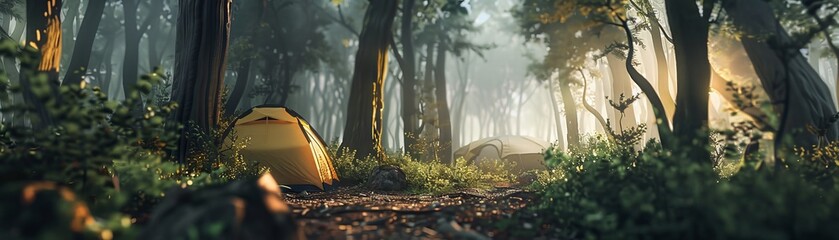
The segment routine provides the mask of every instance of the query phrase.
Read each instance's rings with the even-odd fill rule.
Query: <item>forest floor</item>
[[[299,194],[286,194],[286,200],[293,209],[299,227],[307,239],[499,239],[517,238],[507,231],[499,229],[504,226],[525,231],[536,231],[534,224],[522,219],[517,212],[534,201],[535,194],[522,189],[512,188],[495,188],[491,190],[477,190],[469,189],[443,195],[416,195],[396,193],[376,193],[357,188],[349,188],[330,192]],[[517,220],[510,220],[515,215]],[[519,226],[509,226],[515,223]]]

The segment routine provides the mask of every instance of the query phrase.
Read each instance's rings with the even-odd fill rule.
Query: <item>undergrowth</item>
[[[506,183],[512,181],[512,175],[502,165],[480,166],[468,164],[464,159],[456,159],[452,165],[444,164],[438,161],[426,161],[416,160],[405,154],[392,152],[387,154],[387,159],[381,162],[369,158],[361,159],[353,158],[354,154],[345,149],[343,154],[339,154],[337,144],[332,144],[330,150],[331,156],[336,156],[332,161],[342,182],[350,184],[364,184],[369,179],[374,168],[381,165],[391,165],[399,167],[406,175],[408,186],[406,192],[419,194],[426,193],[444,193],[464,189],[474,188],[479,189],[488,189],[499,183]]]
[[[816,161],[821,156],[827,156],[836,148],[829,146],[809,152],[802,151],[798,160],[788,161],[786,169],[780,172],[773,171],[755,157],[743,159],[739,164],[739,171],[726,177],[719,174],[710,162],[696,159],[675,150],[664,150],[655,142],[649,142],[640,152],[617,145],[600,137],[588,139],[583,147],[564,153],[554,148],[548,151],[546,157],[551,169],[540,176],[533,186],[541,199],[527,211],[539,215],[534,226],[550,225],[550,234],[572,239],[811,239],[835,238],[832,227],[839,223],[839,192],[833,183],[837,178],[835,162]],[[517,229],[509,229],[520,236],[531,236],[536,232]]]

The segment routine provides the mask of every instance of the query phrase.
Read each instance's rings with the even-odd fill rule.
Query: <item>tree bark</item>
[[[452,164],[452,127],[450,110],[448,106],[446,70],[446,57],[447,45],[441,40],[440,44],[438,44],[438,48],[436,66],[434,77],[436,86],[435,90],[438,118],[440,153],[439,151],[438,158],[443,164]]]
[[[44,102],[33,90],[40,91],[48,91],[42,95],[56,94],[59,83],[58,76],[60,65],[62,46],[62,40],[60,15],[62,6],[62,0],[31,0],[26,2],[26,18],[27,22],[26,31],[26,46],[34,48],[40,53],[40,59],[36,70],[47,75],[47,82],[43,83],[32,82],[30,78],[29,74],[22,72],[20,80],[23,91],[23,96],[26,103],[34,108],[39,119],[33,125],[39,127],[45,127],[53,124],[53,120],[47,110],[47,106],[48,102]]]
[[[559,102],[556,98],[555,93],[554,84],[552,80],[548,80],[548,92],[551,102],[553,110],[554,115],[554,119],[556,127],[556,132],[559,143],[558,143],[560,147],[564,147],[565,141],[563,138],[563,134],[562,130],[561,125],[562,118],[560,113]],[[569,130],[570,132],[570,127]]]
[[[123,0],[124,28],[125,52],[123,58],[123,73],[122,77],[123,85],[123,92],[127,98],[134,88],[138,80],[139,50],[139,44],[141,36],[137,24],[137,14],[139,6],[138,0]]]
[[[414,14],[415,0],[403,0],[400,36],[404,65],[399,65],[402,72],[402,87],[401,85],[402,99],[401,116],[403,123],[403,142],[404,150],[414,158],[418,157],[418,151],[414,151],[410,147],[416,145],[416,139],[419,135],[418,129],[419,125],[418,106],[416,88],[417,83],[416,78],[416,61],[415,50],[413,42],[413,18]]]
[[[623,20],[621,24],[626,35],[628,48],[627,54],[627,58],[625,62],[625,67],[630,77],[646,96],[652,106],[657,119],[657,126],[659,130],[662,146],[666,148],[670,146],[672,132],[668,123],[669,121],[664,109],[663,105],[659,97],[654,88],[647,79],[636,70],[632,63],[635,53],[634,38],[632,37],[632,33],[627,21]],[[705,111],[707,115],[707,107]]]
[[[341,148],[347,148],[355,152],[355,158],[364,158],[370,156],[380,160],[384,159],[385,155],[381,145],[383,108],[384,102],[383,89],[387,75],[388,49],[392,34],[391,30],[397,10],[397,1],[389,0],[371,0],[366,12],[362,31],[360,35],[349,99],[347,106],[347,115]]]
[[[559,88],[565,112],[565,116],[567,129],[568,133],[567,134],[568,147],[571,149],[579,147],[580,141],[579,125],[578,120],[578,116],[576,107],[576,103],[571,92],[571,88],[570,84],[566,81],[559,82]]]
[[[670,91],[669,71],[669,67],[664,49],[664,45],[662,39],[661,24],[659,19],[649,1],[643,1],[644,7],[647,14],[648,20],[651,24],[650,29],[654,52],[656,57],[658,89],[666,113],[668,117],[672,118],[675,113],[676,105]]]
[[[124,0],[123,2],[125,41],[125,49],[123,65],[123,90],[127,98],[137,83],[139,67],[139,46],[143,35],[151,23],[154,17],[159,17],[163,7],[163,0],[153,0],[149,8],[150,14],[140,27],[137,23],[137,14],[139,6],[139,0]]]
[[[438,159],[438,155],[439,149],[437,145],[439,142],[439,126],[435,92],[434,91],[435,87],[434,75],[435,71],[435,64],[436,42],[430,41],[426,44],[425,67],[425,72],[422,84],[422,95],[420,99],[421,103],[420,107],[422,115],[420,128],[421,132],[421,139],[424,143],[423,154],[420,154],[423,160],[428,161]]]
[[[783,138],[788,135],[796,146],[809,147],[819,144],[820,134],[814,134],[808,131],[807,126],[820,128],[823,132],[825,140],[836,140],[839,135],[839,125],[830,122],[829,118],[836,114],[836,108],[833,103],[833,99],[826,85],[817,73],[797,49],[789,49],[793,41],[775,17],[771,8],[766,2],[751,0],[727,1],[724,8],[738,28],[749,36],[761,36],[761,38],[743,37],[741,41],[764,88],[778,111],[782,113],[776,135],[776,149],[792,147],[782,144]]]
[[[221,106],[221,89],[223,84],[230,26],[230,0],[180,0],[176,48],[175,69],[173,83],[172,99],[179,105],[172,114],[173,122],[187,126],[181,131],[176,158],[180,162],[184,162],[193,143],[194,139],[187,136],[187,130],[191,125],[208,135],[216,127],[219,121]]]
[[[674,134],[680,137],[683,145],[688,146],[689,153],[700,161],[706,161],[710,159],[710,153],[706,147],[709,143],[708,134],[708,105],[711,74],[710,63],[708,59],[708,21],[705,16],[700,15],[700,10],[694,1],[666,1],[666,7],[675,49],[677,71],[678,91],[676,102],[677,106],[673,120]],[[704,14],[710,14],[709,10]]]
[[[83,77],[88,73],[91,53],[100,22],[103,16],[106,0],[89,0],[79,31],[75,44],[72,57],[70,61],[68,69],[62,84],[65,85],[77,85],[81,83]]]

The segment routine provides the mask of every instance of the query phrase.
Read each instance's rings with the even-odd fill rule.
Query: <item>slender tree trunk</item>
[[[562,118],[560,113],[559,102],[556,98],[554,84],[552,80],[548,80],[548,93],[550,97],[554,115],[554,119],[556,127],[556,132],[560,147],[564,147],[565,141],[563,138],[563,134],[562,130],[561,125]],[[569,139],[571,137],[565,136]],[[570,129],[569,127],[569,131],[571,131]],[[569,146],[570,148],[570,143]]]
[[[63,16],[62,27],[63,31],[62,32],[63,37],[62,42],[63,56],[72,56],[74,53],[75,40],[77,36],[76,33],[76,28],[75,24],[78,18],[82,0],[63,0],[63,5],[67,10]]]
[[[438,125],[440,129],[440,136],[439,140],[440,144],[440,152],[438,157],[443,164],[451,164],[452,160],[452,126],[449,106],[448,105],[447,89],[446,70],[446,56],[447,46],[441,41],[438,47],[436,69],[434,76],[436,88],[435,91],[438,112]]]
[[[669,71],[669,67],[664,49],[664,43],[663,45],[660,21],[657,16],[654,9],[651,5],[649,1],[642,1],[647,12],[649,19],[648,19],[651,24],[650,29],[654,52],[656,57],[658,89],[666,113],[668,117],[672,118],[675,113],[676,106],[670,91]]]
[[[251,59],[244,59],[240,64],[236,71],[237,75],[236,81],[233,89],[230,93],[224,108],[226,117],[233,117],[244,95],[250,75],[251,71]]]
[[[384,101],[383,89],[387,73],[387,54],[392,35],[391,31],[397,8],[397,1],[387,0],[371,0],[366,12],[362,31],[359,38],[359,45],[356,57],[350,95],[347,107],[346,125],[344,130],[342,147],[355,151],[355,158],[362,158],[370,156],[382,161],[385,157],[381,144],[382,124],[382,116]]]
[[[99,24],[103,16],[106,0],[89,0],[83,20],[81,24],[74,48],[72,57],[70,61],[68,69],[62,84],[67,85],[76,85],[81,83],[82,78],[88,73],[91,54],[94,42],[99,26]]]
[[[123,91],[127,97],[134,88],[139,77],[139,46],[143,35],[146,31],[154,18],[159,16],[163,6],[162,0],[154,0],[150,6],[150,14],[141,26],[138,26],[137,18],[137,14],[139,6],[139,0],[124,0],[123,2],[125,41],[125,49],[123,65]]]
[[[683,145],[688,147],[690,155],[699,161],[709,161],[710,153],[706,147],[709,143],[708,134],[708,105],[711,74],[710,63],[708,59],[708,20],[703,16],[694,1],[668,1],[666,5],[668,17],[674,43],[677,69],[678,93],[676,101],[677,105],[673,121],[673,133],[679,137]]]
[[[417,159],[419,151],[415,151],[410,148],[416,144],[416,139],[420,133],[418,132],[419,124],[418,108],[416,88],[417,83],[416,78],[416,61],[415,50],[413,42],[413,25],[415,0],[403,0],[400,36],[404,65],[400,65],[403,85],[401,86],[402,98],[401,116],[404,125],[403,138],[404,150],[413,157]]]
[[[221,90],[223,85],[230,26],[230,0],[180,0],[176,50],[175,72],[173,82],[172,100],[178,103],[178,108],[172,113],[173,122],[187,126],[182,131],[178,146],[177,158],[179,162],[184,162],[195,140],[187,135],[189,127],[193,126],[207,135],[217,126],[219,120],[221,107]]]
[[[576,103],[571,92],[570,85],[567,81],[562,81],[564,82],[559,83],[559,88],[565,112],[566,124],[568,133],[567,136],[569,150],[579,146],[580,142],[579,125],[578,120],[578,116],[576,108]]]
[[[139,44],[141,37],[137,23],[137,14],[139,6],[139,0],[124,0],[123,3],[125,51],[123,58],[123,73],[122,77],[123,87],[123,91],[126,96],[129,96],[130,92],[134,89],[138,79],[139,51]]]
[[[839,135],[839,124],[830,123],[830,119],[837,111],[827,86],[817,73],[797,49],[788,49],[793,41],[775,17],[771,8],[766,2],[751,0],[739,0],[737,1],[727,1],[723,6],[735,25],[750,36],[759,36],[754,34],[760,34],[761,38],[743,37],[741,41],[763,86],[772,102],[776,104],[776,108],[780,114],[780,122],[776,136],[776,149],[792,147],[781,144],[784,137],[790,137],[796,146],[810,147],[819,144],[819,138],[824,136],[825,140],[836,140]],[[814,134],[807,130],[808,125],[822,130],[824,135]]]
[[[31,0],[26,2],[26,16],[27,20],[26,35],[27,47],[35,48],[40,54],[40,59],[36,70],[47,75],[47,82],[32,81],[33,75],[22,72],[20,80],[23,91],[23,96],[26,103],[35,108],[39,120],[34,122],[33,126],[44,127],[49,126],[53,124],[53,120],[46,109],[49,102],[44,102],[36,92],[41,92],[44,94],[55,94],[59,85],[58,74],[60,65],[62,46],[62,40],[60,15],[62,6],[62,0]]]
[[[422,103],[422,107],[421,112],[423,113],[422,120],[422,130],[421,134],[426,146],[424,157],[427,160],[437,159],[437,148],[434,143],[438,143],[439,135],[438,116],[436,106],[436,101],[434,91],[435,84],[434,79],[435,44],[433,41],[426,44],[425,71],[422,87],[422,95],[421,99]]]
[[[634,38],[632,37],[632,33],[627,21],[623,21],[621,25],[626,35],[628,48],[627,54],[627,58],[625,62],[625,67],[630,77],[646,96],[653,107],[654,113],[658,119],[657,124],[659,131],[662,145],[666,148],[670,146],[672,132],[668,123],[669,121],[664,109],[663,105],[659,97],[654,88],[645,77],[636,70],[632,63],[635,53]],[[707,106],[705,112],[707,116]]]

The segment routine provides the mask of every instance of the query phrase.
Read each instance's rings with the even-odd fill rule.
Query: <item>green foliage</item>
[[[831,226],[839,223],[839,193],[833,188],[826,189],[817,187],[804,173],[819,170],[793,167],[786,171],[776,173],[754,168],[757,164],[747,163],[734,175],[725,179],[720,178],[710,165],[690,160],[690,156],[662,149],[659,144],[650,141],[641,152],[619,147],[600,137],[587,140],[585,146],[570,153],[563,153],[555,149],[548,150],[546,158],[553,171],[542,174],[533,187],[541,192],[541,201],[531,210],[543,217],[541,224],[551,224],[562,230],[557,233],[569,238],[606,239],[759,239],[832,238]]]
[[[391,165],[399,167],[406,175],[408,183],[408,192],[415,193],[441,193],[470,188],[485,189],[492,187],[495,183],[503,183],[512,181],[512,175],[506,170],[506,166],[498,164],[491,164],[478,166],[470,164],[461,158],[456,160],[451,166],[435,161],[424,161],[413,159],[407,155],[399,153],[389,153],[384,161],[378,162],[370,158],[362,159],[356,159],[350,150],[344,149],[342,154],[338,154],[338,145],[333,143],[330,152],[333,157],[333,164],[342,182],[353,184],[363,184],[369,179],[374,168],[381,165]]]
[[[329,148],[330,156],[333,156],[333,165],[337,172],[341,182],[351,185],[365,183],[372,173],[373,169],[379,165],[378,162],[370,158],[361,159],[355,158],[355,152],[347,148],[341,149],[339,142],[333,142]]]
[[[468,163],[462,158],[456,159],[452,165],[448,165],[435,161],[421,161],[412,159],[406,155],[390,155],[386,163],[400,167],[406,174],[409,186],[409,192],[416,193],[442,193],[449,192],[461,189],[473,188],[484,189],[491,188],[495,183],[510,182],[513,178],[505,169],[503,165],[481,166],[473,165]]]
[[[179,186],[185,188],[194,185],[202,185],[228,179],[224,166],[194,171],[167,160],[166,153],[174,149],[178,135],[177,126],[165,125],[165,118],[177,105],[173,103],[155,104],[153,97],[155,86],[159,85],[164,75],[160,70],[142,76],[133,92],[122,101],[111,101],[99,87],[87,87],[86,83],[70,86],[49,86],[46,74],[36,71],[37,52],[30,48],[22,48],[14,41],[4,40],[0,42],[0,56],[16,58],[21,61],[21,71],[31,83],[31,91],[44,104],[48,116],[56,121],[36,128],[39,119],[31,104],[10,102],[10,95],[19,94],[22,88],[10,84],[6,75],[0,72],[0,104],[3,116],[26,117],[24,124],[11,126],[0,122],[0,181],[15,187],[3,188],[2,199],[20,199],[21,187],[34,182],[48,182],[78,197],[68,199],[64,193],[52,203],[35,201],[32,206],[18,208],[13,205],[0,205],[0,226],[14,238],[22,237],[18,229],[4,229],[26,221],[18,211],[41,208],[56,209],[57,219],[79,211],[60,211],[66,202],[86,205],[96,220],[83,223],[79,231],[95,236],[129,237],[133,232],[131,223],[141,221],[168,189]],[[39,228],[49,234],[55,229]],[[221,155],[218,149],[207,153]],[[144,107],[141,103],[144,97],[148,100]],[[228,159],[216,155],[215,159]]]

